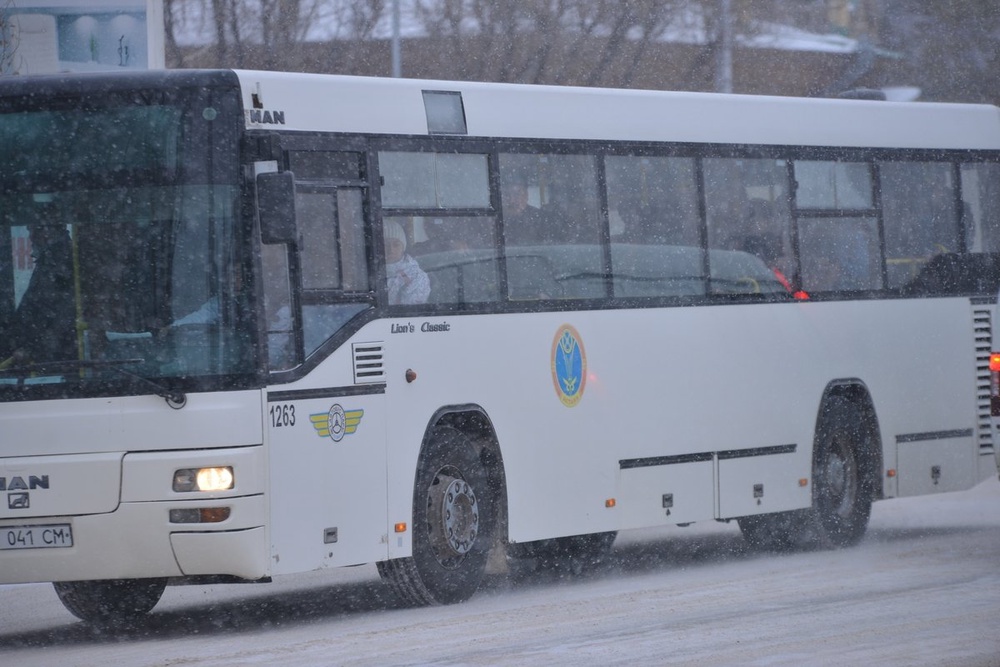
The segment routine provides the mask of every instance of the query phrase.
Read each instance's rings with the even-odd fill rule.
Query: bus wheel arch
[[[484,411],[473,406],[440,410],[431,421],[425,433],[416,468],[413,496],[412,537],[412,556],[378,563],[379,573],[401,599],[411,604],[446,604],[464,601],[476,592],[485,574],[487,561],[501,534],[506,496],[502,460],[492,426]]]

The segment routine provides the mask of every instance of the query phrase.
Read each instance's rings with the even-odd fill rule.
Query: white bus
[[[0,85],[0,583],[51,582],[69,611],[88,622],[117,622],[150,611],[169,582],[263,581],[278,575],[371,562],[405,600],[423,604],[459,602],[476,592],[491,553],[526,559],[566,553],[597,559],[624,529],[736,519],[749,541],[766,548],[851,545],[863,537],[873,500],[969,488],[997,472],[990,422],[990,317],[1000,273],[1000,111],[994,107],[730,96],[221,71],[13,78]]]

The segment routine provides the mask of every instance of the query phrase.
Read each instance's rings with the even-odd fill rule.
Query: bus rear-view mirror
[[[297,240],[294,194],[294,178],[291,172],[271,172],[257,175],[257,199],[262,243],[267,244],[295,244]]]

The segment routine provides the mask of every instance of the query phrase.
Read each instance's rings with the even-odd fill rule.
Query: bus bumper
[[[55,581],[191,576],[196,575],[230,575],[247,579],[258,579],[268,575],[269,548],[262,520],[265,510],[264,495],[188,502],[122,503],[116,511],[108,514],[72,517],[49,517],[22,522],[0,521],[0,533],[16,543],[9,528],[31,529],[36,543],[46,526],[70,526],[73,546],[43,546],[35,548],[15,548],[9,543],[0,547],[0,583],[21,583]],[[182,525],[170,523],[170,509],[215,508],[222,506],[229,507],[229,518],[208,528],[203,524]]]
[[[255,580],[269,575],[270,551],[267,524],[268,507],[265,494],[264,447],[257,446],[231,448],[127,453],[114,455],[38,458],[34,468],[51,472],[50,489],[31,491],[30,506],[22,516],[0,519],[0,583],[226,575]],[[196,491],[174,488],[175,471],[218,466],[230,467],[233,475],[232,487],[224,490]],[[85,479],[101,480],[96,491],[86,496]]]

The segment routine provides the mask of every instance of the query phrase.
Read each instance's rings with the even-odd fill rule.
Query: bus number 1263
[[[269,410],[272,426],[275,428],[291,426],[295,426],[295,406],[283,404],[281,405],[272,405]]]

